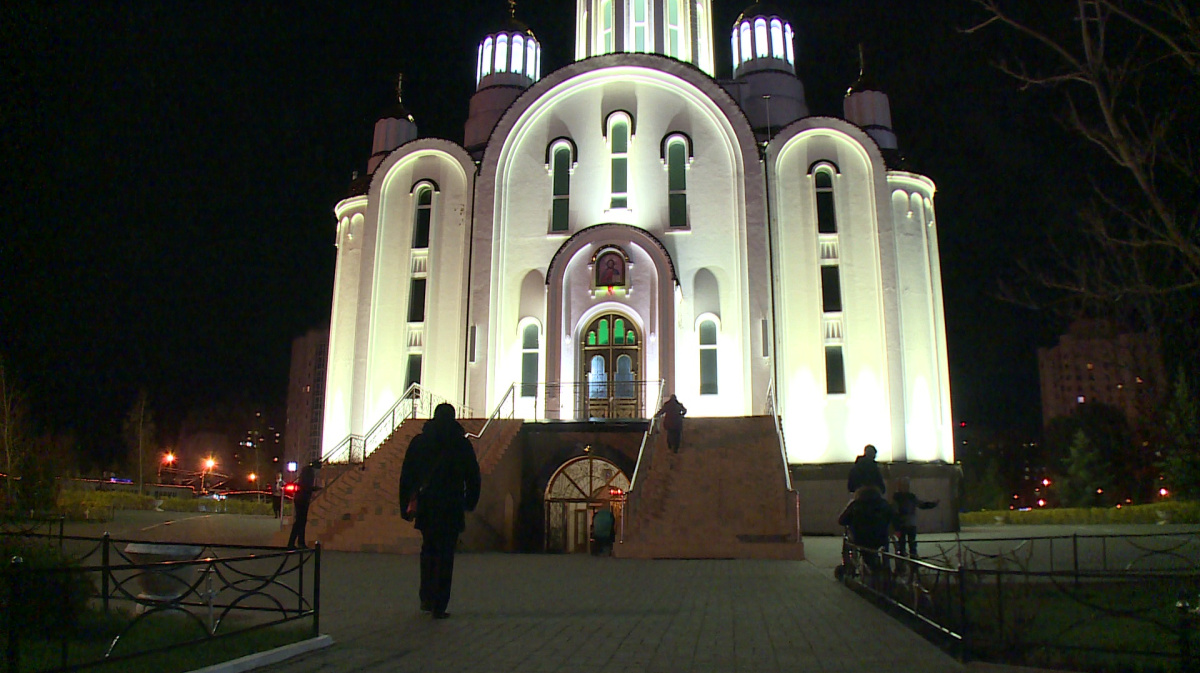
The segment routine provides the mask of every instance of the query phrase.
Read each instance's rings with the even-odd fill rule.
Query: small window
[[[684,228],[688,227],[687,212],[687,188],[686,179],[687,147],[685,141],[680,138],[674,138],[668,144],[667,152],[669,205],[669,227],[674,228]]]
[[[683,59],[682,48],[683,37],[682,32],[683,31],[680,8],[681,0],[667,0],[667,7],[666,18],[667,28],[666,43],[668,56],[679,59]]]
[[[496,56],[495,69],[497,73],[506,72],[508,69],[508,39],[506,35],[502,35],[497,38],[496,47]]]
[[[611,208],[628,208],[628,156],[630,127],[629,122],[624,118],[619,116],[612,119],[610,132],[611,154]]]
[[[634,51],[639,52],[650,52],[649,27],[648,20],[649,14],[647,6],[647,0],[633,0],[633,35]]]
[[[840,292],[840,280],[839,267],[835,266],[821,266],[821,273],[822,296],[823,304],[823,311],[827,313],[842,312],[842,306]]]
[[[492,71],[493,45],[492,37],[489,37],[484,40],[482,53],[481,64],[480,78],[490,75]]]
[[[714,320],[705,320],[699,324],[700,374],[700,394],[718,394],[717,348],[717,327]]]
[[[514,35],[512,39],[511,62],[510,71],[517,74],[522,74],[524,71],[524,41],[521,35]]]
[[[826,346],[825,351],[827,394],[846,394],[846,384],[842,348],[839,346]]]
[[[428,248],[432,208],[432,201],[433,189],[426,184],[417,189],[413,226],[413,237],[412,248],[417,249]]]
[[[420,384],[422,379],[422,356],[419,354],[410,354],[408,358],[405,389],[415,384]]]
[[[837,229],[832,174],[828,169],[821,169],[816,172],[814,176],[816,202],[817,208],[818,232],[822,234],[837,234]]]
[[[783,33],[782,24],[780,20],[776,18],[771,21],[770,27],[771,33],[771,54],[773,58],[783,60],[785,56],[784,52]]]
[[[422,323],[425,319],[426,287],[426,279],[420,278],[412,280],[410,290],[408,322],[413,323]]]
[[[763,18],[756,18],[754,25],[754,33],[755,53],[756,57],[767,57],[769,45],[767,24]]]
[[[521,397],[535,397],[537,393],[537,387],[539,363],[539,327],[535,324],[531,324],[524,327],[522,342],[522,374]]]

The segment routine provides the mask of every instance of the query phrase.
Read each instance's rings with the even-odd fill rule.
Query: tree
[[[1069,506],[1088,507],[1099,504],[1105,488],[1109,486],[1109,476],[1112,472],[1112,466],[1093,443],[1085,431],[1081,428],[1074,433],[1069,455],[1064,462],[1065,476],[1060,482],[1063,503]]]
[[[3,363],[0,359],[0,440],[3,444],[4,458],[4,499],[0,506],[0,513],[17,507],[18,498],[17,489],[17,479],[20,475],[20,469],[31,449],[27,424],[25,394],[10,378]]]
[[[1171,397],[1165,413],[1165,435],[1163,439],[1164,458],[1159,465],[1163,472],[1163,477],[1169,491],[1180,498],[1200,500],[1200,408],[1191,390],[1185,372],[1181,368],[1177,374]]]
[[[143,389],[128,413],[123,425],[123,433],[129,452],[129,463],[136,465],[138,489],[139,494],[144,493],[144,484],[147,465],[152,473],[156,468],[158,459],[155,440],[156,430],[152,411],[149,407],[148,394]]]
[[[1102,157],[1089,171],[1094,199],[1080,213],[1080,221],[1056,232],[1038,259],[1025,259],[1024,268],[1040,290],[1005,288],[1008,298],[1037,305],[1062,302],[1125,316],[1136,315],[1144,326],[1174,340],[1179,356],[1195,358],[1200,342],[1197,317],[1200,293],[1200,38],[1200,14],[1191,0],[1078,0],[1061,3],[1030,3],[1017,0],[973,0],[983,11],[983,18],[966,33],[1000,39],[994,50],[1007,55],[995,64],[1027,90],[1044,89],[1059,97],[1064,125]]]

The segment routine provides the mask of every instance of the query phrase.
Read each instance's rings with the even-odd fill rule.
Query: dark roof
[[[781,18],[790,22],[788,15],[783,12],[776,6],[772,4],[763,2],[756,2],[744,10],[735,21],[734,25],[738,24],[744,20],[755,17],[769,17],[776,16]]]
[[[364,195],[368,194],[370,185],[372,180],[372,174],[364,173],[356,176],[351,182],[348,188],[347,198],[351,197]]]

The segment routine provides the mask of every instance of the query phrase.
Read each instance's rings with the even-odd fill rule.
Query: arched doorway
[[[570,460],[562,465],[549,480],[545,496],[545,551],[576,553],[589,551],[592,516],[602,507],[611,507],[619,531],[624,507],[624,498],[629,486],[629,479],[615,464],[607,460],[588,455]]]
[[[583,391],[585,418],[638,418],[642,416],[642,340],[637,327],[633,320],[619,313],[611,312],[596,316],[583,331],[580,367],[586,384]]]

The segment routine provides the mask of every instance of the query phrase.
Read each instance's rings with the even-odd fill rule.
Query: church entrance
[[[633,321],[619,313],[605,313],[592,320],[583,333],[580,366],[584,375],[583,410],[585,417],[594,419],[617,418],[639,418],[643,416],[644,381],[640,379],[642,368],[642,340]]]
[[[629,479],[616,465],[606,459],[584,456],[564,463],[549,481],[545,496],[545,550],[550,552],[583,553],[590,551],[591,526],[593,517],[600,509],[610,507],[616,520],[615,529],[620,530],[624,506],[624,496],[629,486]]]

